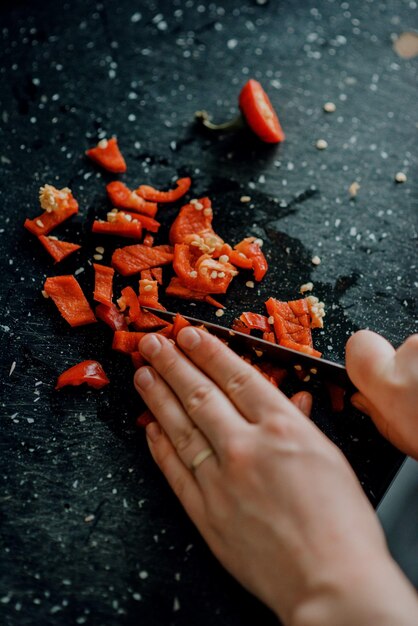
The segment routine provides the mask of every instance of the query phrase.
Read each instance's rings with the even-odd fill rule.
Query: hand
[[[346,361],[348,373],[353,382],[359,390],[351,399],[354,406],[369,415],[381,433],[398,448],[418,460],[418,334],[410,336],[396,351],[384,338],[370,331],[363,330],[356,333],[347,341],[346,354]]]
[[[373,511],[344,456],[295,405],[301,403],[309,410],[310,397],[298,395],[292,402],[216,338],[196,329],[186,327],[178,335],[180,350],[161,335],[147,335],[139,344],[140,353],[152,364],[135,372],[135,386],[158,421],[147,425],[147,435],[151,453],[189,515],[221,563],[249,590],[260,598],[288,624],[340,624],[408,624],[398,615],[417,607],[414,594],[387,554],[382,533]],[[386,609],[392,621],[386,622]]]

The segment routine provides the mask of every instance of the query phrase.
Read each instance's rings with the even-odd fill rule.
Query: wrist
[[[376,558],[360,560],[356,563],[345,563],[339,573],[334,571],[331,575],[318,576],[318,584],[303,598],[298,603],[286,623],[290,626],[337,626],[394,626],[413,626],[417,623],[418,613],[418,600],[415,590],[388,554],[383,553]]]

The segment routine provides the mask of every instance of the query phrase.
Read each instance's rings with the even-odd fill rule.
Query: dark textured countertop
[[[111,333],[100,325],[71,330],[40,292],[46,276],[75,272],[86,293],[91,293],[93,273],[90,265],[95,246],[105,246],[105,264],[117,242],[89,235],[92,218],[106,212],[105,182],[113,179],[87,162],[83,152],[101,137],[116,134],[128,164],[126,184],[151,183],[166,189],[175,177],[189,174],[193,179],[193,197],[208,193],[214,201],[214,229],[235,242],[251,233],[263,237],[270,270],[264,282],[254,290],[245,287],[246,276],[239,276],[226,297],[226,325],[243,309],[261,310],[268,295],[294,300],[301,284],[310,280],[327,307],[326,327],[314,340],[327,358],[343,361],[345,339],[360,326],[375,329],[398,346],[417,326],[417,122],[416,92],[418,60],[400,60],[391,48],[394,36],[417,26],[416,1],[287,2],[179,0],[138,3],[122,0],[56,2],[45,0],[37,6],[29,2],[3,2],[0,8],[0,166],[2,278],[0,282],[2,343],[1,512],[0,616],[2,624],[16,626],[84,624],[104,626],[222,624],[276,623],[273,617],[224,573],[208,551],[150,459],[142,433],[135,432],[134,421],[142,407],[131,386],[132,369],[127,359],[110,351]],[[360,414],[348,409],[342,415],[331,415],[325,404],[319,404],[313,418],[347,455],[373,504],[379,501],[402,459]],[[288,139],[280,147],[263,146],[247,132],[210,137],[193,124],[193,112],[205,106],[219,121],[236,113],[238,91],[250,76],[262,82],[278,112]],[[56,231],[66,239],[83,243],[82,250],[55,267],[35,239],[21,227],[25,217],[38,215],[38,187],[44,183],[70,187],[80,204],[80,214]],[[54,392],[56,375],[84,357],[101,360],[112,383],[100,393],[80,388]],[[182,311],[216,321],[213,308],[163,300]],[[163,241],[178,206],[160,211]],[[409,177],[406,183],[397,185],[393,179],[400,170]],[[322,111],[326,100],[337,104],[334,114]],[[355,180],[361,187],[353,199],[348,190]],[[315,149],[318,138],[329,142],[326,150]],[[249,204],[239,202],[242,195],[252,196]],[[322,261],[317,267],[310,261],[316,254]]]

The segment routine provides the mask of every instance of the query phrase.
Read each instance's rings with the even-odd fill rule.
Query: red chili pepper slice
[[[150,272],[151,272],[152,277],[156,280],[159,285],[163,285],[163,281],[162,268],[158,267],[156,268],[151,268]]]
[[[244,253],[237,250],[232,249],[229,244],[224,244],[220,250],[217,256],[226,255],[229,257],[229,261],[235,266],[241,269],[253,269],[253,263],[252,259],[248,258]]]
[[[205,292],[209,294],[221,293],[225,293],[232,279],[237,273],[234,267],[227,262],[222,263],[205,254],[200,256],[197,261],[191,251],[190,246],[183,244],[176,244],[174,251],[173,267],[177,275],[184,286],[195,291]]]
[[[239,95],[239,105],[242,113],[253,132],[263,141],[269,143],[278,143],[284,140],[285,136],[276,113],[266,93],[260,83],[251,78],[244,86]]]
[[[138,351],[138,344],[140,340],[146,333],[144,332],[136,332],[126,331],[120,330],[122,331],[115,331],[112,345],[112,349],[123,353],[130,354]]]
[[[271,332],[271,328],[266,316],[250,312],[245,312],[241,314],[239,319],[249,328],[252,330],[259,330],[263,332],[267,333]]]
[[[273,316],[275,334],[279,345],[301,351],[318,357],[322,354],[313,348],[312,336],[310,326],[310,321],[309,306],[306,298],[288,302],[281,302],[271,297],[266,303],[267,310],[270,316]]]
[[[125,312],[129,308],[129,317],[127,320],[128,323],[133,323],[137,322],[139,318],[141,313],[139,304],[138,297],[135,293],[132,287],[128,286],[121,290],[122,297],[118,299],[118,304],[121,310]]]
[[[25,219],[24,227],[36,236],[46,235],[51,232],[54,228],[78,212],[78,203],[72,194],[70,189],[66,188],[59,190],[51,185],[44,185],[40,190],[40,203],[45,212],[33,220]]]
[[[99,389],[110,383],[100,363],[93,360],[85,360],[71,367],[65,371],[58,377],[55,389],[58,390],[65,386],[78,386],[84,383],[96,389]]]
[[[185,318],[178,313],[177,313],[174,319],[173,327],[172,332],[172,336],[176,341],[178,333],[184,328],[191,325]]]
[[[113,206],[119,208],[144,214],[154,218],[158,208],[156,203],[148,202],[136,193],[128,188],[125,184],[120,181],[113,181],[106,186],[108,196]]]
[[[78,282],[74,276],[70,275],[51,277],[47,278],[44,285],[44,289],[47,294],[54,302],[62,316],[72,327],[75,327],[96,322],[96,318]]]
[[[152,247],[154,243],[154,237],[149,233],[147,233],[144,238],[143,241],[143,245],[145,246]]]
[[[112,305],[113,289],[113,283],[114,269],[110,267],[95,263],[93,265],[95,273],[95,281],[93,297],[97,301],[107,306]]]
[[[176,185],[177,185],[176,189],[167,191],[160,191],[148,185],[141,185],[136,191],[137,194],[148,201],[154,202],[167,203],[176,201],[186,194],[191,185],[191,178],[186,177],[177,180]]]
[[[87,150],[86,155],[99,165],[108,171],[115,173],[124,173],[127,169],[126,163],[119,149],[116,137],[109,139],[103,139],[98,143],[96,147]]]
[[[211,201],[207,196],[196,200],[185,205],[181,208],[177,216],[171,226],[169,236],[170,241],[173,245],[176,243],[189,243],[186,239],[190,236],[208,232],[213,232],[212,227],[212,223],[213,215]]]
[[[234,247],[239,253],[243,253],[247,258],[251,259],[254,273],[254,277],[256,281],[261,281],[267,271],[268,267],[267,261],[255,237],[246,238],[235,246]]]
[[[81,248],[80,245],[58,240],[54,237],[49,237],[41,234],[38,238],[41,243],[54,260],[56,264],[61,261],[77,250]]]
[[[184,286],[181,282],[178,277],[173,277],[170,282],[166,289],[166,295],[186,300],[200,301],[204,301],[213,306],[217,308],[225,308],[223,304],[217,301],[206,293],[192,290]]]
[[[95,313],[98,318],[109,326],[113,331],[120,330],[128,330],[128,326],[124,316],[116,307],[113,303],[108,306],[103,304],[99,304],[95,309]]]
[[[143,278],[141,272],[141,278],[139,281],[139,293],[140,301],[143,297],[158,301],[158,285],[157,281],[151,279]]]
[[[131,213],[127,211],[121,211],[115,215],[118,220],[124,219],[123,216],[130,216],[132,219],[132,223],[135,223],[136,221],[140,222],[143,228],[153,233],[157,233],[161,225],[158,221],[149,216],[143,215],[136,213]]]
[[[241,319],[237,318],[233,321],[231,328],[235,331],[240,332],[244,334],[250,335],[251,334],[251,330]]]
[[[165,245],[150,247],[141,244],[137,244],[116,249],[112,257],[112,264],[118,272],[124,276],[129,276],[150,268],[168,264],[172,262],[173,258],[173,247]]]
[[[129,221],[125,218],[119,216],[119,218],[111,222],[99,220],[94,220],[92,228],[92,232],[98,234],[112,235],[117,236],[136,239],[141,239],[142,235],[142,224],[138,221]]]

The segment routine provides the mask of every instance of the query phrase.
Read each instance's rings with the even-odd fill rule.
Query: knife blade
[[[348,376],[345,366],[326,359],[317,357],[272,343],[259,338],[236,331],[214,323],[181,314],[183,318],[195,326],[203,326],[212,334],[228,342],[229,347],[237,352],[253,352],[256,357],[261,357],[274,362],[286,368],[299,366],[314,375],[318,375],[326,381],[334,383],[354,392],[355,388]],[[172,322],[178,313],[157,309],[147,306],[141,308],[165,320]]]

